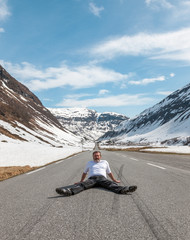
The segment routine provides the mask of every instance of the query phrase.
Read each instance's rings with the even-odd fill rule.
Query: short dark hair
[[[93,155],[96,153],[100,153],[101,156],[101,152],[99,151],[95,151],[94,150]]]

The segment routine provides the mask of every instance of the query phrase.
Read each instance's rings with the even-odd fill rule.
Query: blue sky
[[[184,86],[190,82],[190,0],[31,0],[0,0],[0,63],[11,75],[24,84],[39,97],[45,107],[85,107],[101,112],[118,112],[133,118],[147,108],[152,106],[160,101],[172,92]]]

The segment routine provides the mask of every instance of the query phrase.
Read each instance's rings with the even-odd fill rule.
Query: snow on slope
[[[159,103],[152,107],[144,111],[140,114],[132,119],[123,122],[117,127],[112,131],[107,133],[98,140],[105,141],[115,143],[124,143],[131,144],[131,142],[136,144],[140,143],[147,144],[154,143],[175,144],[190,145],[190,83],[184,87],[178,90],[168,96]]]
[[[144,143],[148,143],[150,144],[157,143],[159,144],[163,142],[164,143],[167,139],[168,144],[172,144],[176,143],[181,144],[185,143],[188,137],[190,138],[190,119],[188,119],[180,124],[179,123],[179,122],[174,119],[170,121],[156,128],[154,128],[154,126],[152,131],[151,131],[150,127],[148,132],[146,132],[146,129],[143,129],[145,133],[143,133],[140,131],[135,135],[131,135],[125,134],[117,138],[116,142],[119,142],[124,143],[129,141],[133,142]]]
[[[54,161],[58,158],[64,157],[73,153],[79,152],[82,150],[81,141],[81,137],[76,136],[64,128],[52,114],[44,107],[39,99],[26,87],[14,78],[0,65],[0,166],[16,166],[21,165],[39,166],[46,163]]]
[[[76,136],[69,133],[65,132],[58,128],[54,126],[50,126],[43,123],[37,123],[42,125],[43,129],[46,128],[48,132],[38,131],[34,131],[28,128],[20,123],[17,123],[17,127],[14,127],[9,123],[0,120],[0,126],[2,126],[9,131],[18,135],[26,141],[11,138],[5,135],[0,134],[0,167],[7,166],[23,166],[27,165],[31,166],[40,166],[57,160],[82,151],[81,139],[79,138],[77,143]],[[83,146],[83,150],[91,149],[95,146],[93,144],[89,145]],[[49,136],[45,136],[50,130],[53,131],[53,137],[50,131]],[[43,134],[43,142],[41,139]]]
[[[42,145],[35,143],[30,142],[18,143],[18,139],[17,141],[12,140],[14,141],[7,143],[4,142],[0,144],[0,152],[1,158],[0,163],[0,167],[15,166],[24,166],[28,165],[32,167],[35,166],[42,166],[46,164],[69,156],[76,153],[81,152],[81,147],[73,147],[66,146],[63,148],[59,148],[51,147],[47,145]]]
[[[68,118],[69,117],[75,118],[76,117],[80,118],[84,117],[85,119],[85,117],[89,117],[91,113],[92,114],[94,114],[97,112],[94,110],[90,110],[86,108],[76,108],[72,107],[74,108],[49,108],[49,109],[55,116]]]
[[[18,138],[19,137],[24,141],[33,142],[41,144],[47,144],[53,146],[57,146],[55,147],[66,145],[75,146],[80,144],[81,140],[71,133],[69,133],[58,128],[54,125],[52,125],[46,124],[38,120],[38,125],[42,127],[42,128],[37,129],[33,130],[20,123],[16,121],[15,120],[14,125],[10,123],[0,120],[0,127],[7,130],[9,132],[10,132]],[[12,139],[5,135],[0,134],[0,141],[6,141],[7,138],[9,143],[13,140]],[[46,131],[43,130],[46,129]]]

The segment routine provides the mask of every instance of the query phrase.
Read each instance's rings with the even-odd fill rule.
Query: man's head
[[[99,151],[94,151],[93,154],[93,159],[95,162],[99,162],[101,158],[101,152]]]

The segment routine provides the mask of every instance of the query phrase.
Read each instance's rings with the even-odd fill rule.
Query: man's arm
[[[116,180],[113,175],[112,173],[108,173],[108,175],[112,180],[113,181],[117,183],[120,183],[120,180]]]
[[[87,174],[87,173],[82,172],[84,173],[82,174],[80,182],[73,183],[76,184],[80,184],[78,183],[83,182]]]
[[[83,172],[83,174],[82,174],[80,182],[83,182],[87,175],[88,174]]]

